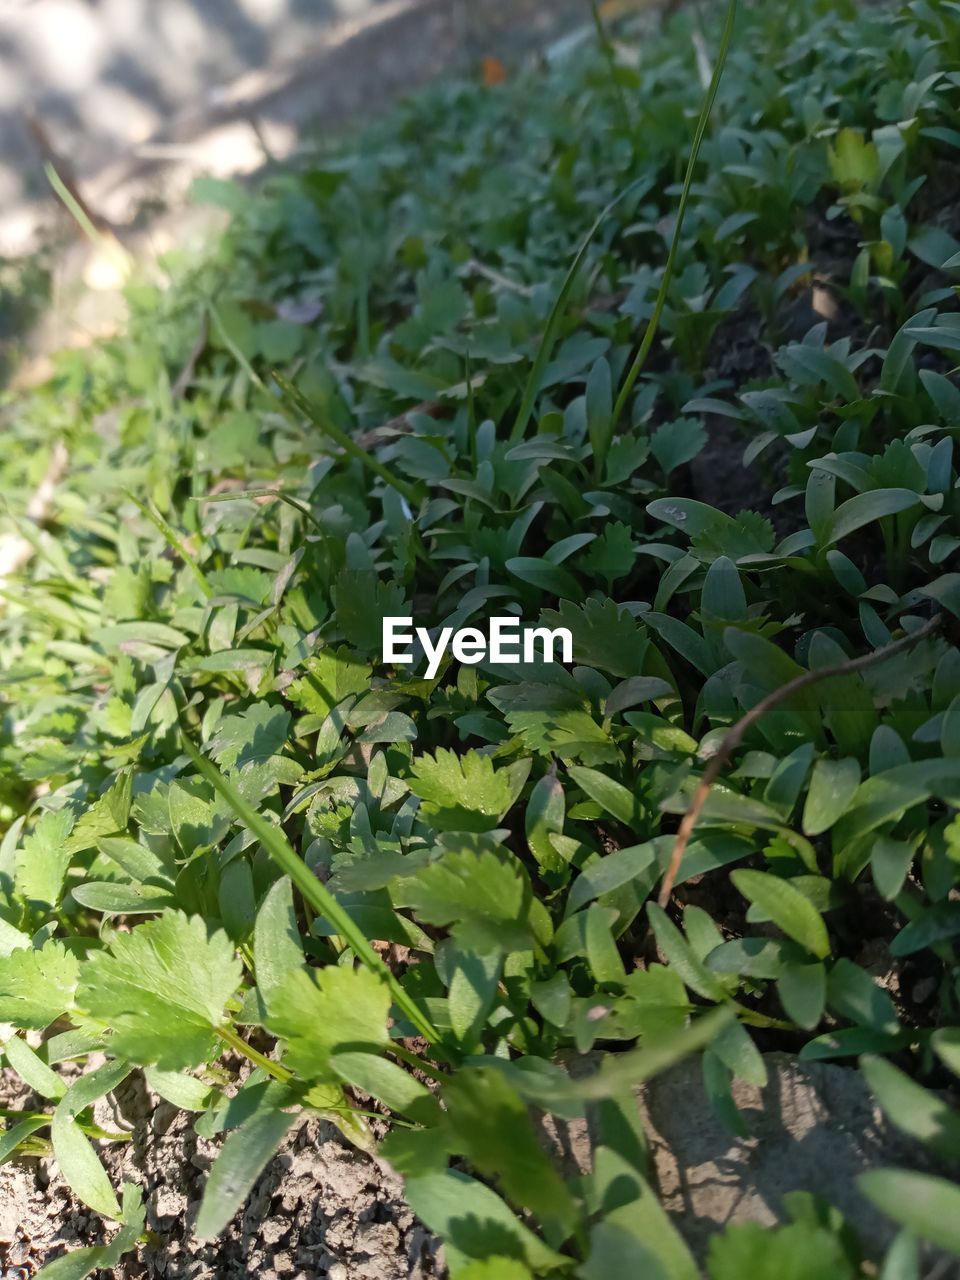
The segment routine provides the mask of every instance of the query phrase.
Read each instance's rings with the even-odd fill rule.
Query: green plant
[[[27,564],[1,588],[0,1007],[6,1061],[42,1100],[0,1135],[2,1157],[52,1150],[81,1200],[124,1225],[118,1237],[68,1270],[109,1266],[144,1228],[135,1190],[119,1201],[96,1154],[92,1105],[136,1070],[208,1135],[225,1134],[197,1226],[211,1237],[234,1215],[266,1162],[305,1114],[326,1115],[359,1147],[374,1147],[372,1115],[393,1117],[381,1152],[405,1178],[411,1206],[446,1245],[454,1277],[697,1273],[696,1261],[657,1199],[632,1089],[686,1055],[700,1054],[710,1102],[735,1133],[745,1128],[731,1085],[766,1081],[765,1049],[858,1062],[880,1104],[944,1169],[867,1172],[864,1191],[904,1229],[886,1268],[909,1277],[916,1235],[951,1250],[956,1114],[938,1091],[956,1066],[960,692],[957,462],[955,265],[932,254],[929,229],[949,213],[949,191],[919,181],[935,165],[953,172],[960,55],[949,4],[916,5],[900,13],[794,12],[760,3],[715,38],[729,71],[700,104],[686,13],[650,46],[638,75],[610,41],[492,93],[474,84],[432,88],[354,142],[249,191],[207,181],[198,194],[230,206],[234,224],[201,265],[169,262],[176,288],[131,284],[132,328],[116,343],[61,358],[51,386],[4,405],[12,446],[0,463],[0,487]],[[433,679],[383,661],[381,619],[415,613],[424,626],[463,626],[505,612],[573,634],[574,666],[446,663]],[[793,1196],[768,1238],[743,1223],[715,1233],[708,1274],[865,1275],[880,1259],[824,1206]],[[592,1172],[565,1179],[536,1140],[537,1113],[593,1120]],[[891,993],[864,964],[867,941],[931,978],[927,1002]],[[42,529],[23,514],[58,441],[70,459]],[[847,171],[891,127],[902,137],[884,175]],[[886,301],[847,290],[864,234]],[[743,438],[746,485],[717,443],[719,422]],[[108,1061],[67,1083],[57,1066],[98,1053]],[[248,1062],[227,1084],[217,1062],[226,1051]],[[591,1051],[599,1063],[585,1077],[562,1064]],[[919,121],[890,124],[893,106],[909,99]]]

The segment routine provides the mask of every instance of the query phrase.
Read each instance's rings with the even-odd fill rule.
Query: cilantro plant
[[[419,95],[363,134],[251,189],[206,181],[197,194],[230,207],[233,225],[201,264],[168,259],[169,288],[136,283],[123,338],[61,359],[48,387],[8,402],[0,482],[10,529],[29,549],[1,591],[0,1004],[5,1062],[37,1097],[0,1135],[0,1158],[51,1152],[80,1200],[122,1227],[108,1244],[71,1255],[70,1276],[114,1266],[144,1231],[139,1189],[110,1185],[91,1106],[134,1073],[221,1143],[195,1227],[206,1238],[224,1229],[281,1143],[308,1115],[321,1115],[402,1173],[411,1207],[445,1243],[450,1275],[467,1280],[624,1274],[825,1277],[919,1277],[928,1247],[960,1254],[957,1091],[960,1033],[960,711],[957,322],[960,34],[951,0],[920,0],[904,8],[758,3],[700,31],[685,10],[640,44],[626,28],[505,85],[445,84]],[[785,1197],[777,1228],[719,1227],[703,1261],[660,1205],[633,1089],[685,1057],[698,1055],[709,1100],[734,1135],[749,1131],[732,1086],[766,1083],[769,1050],[856,1066],[884,1114],[917,1145],[916,1169],[870,1168],[860,1186],[898,1231],[886,1257],[810,1194]],[[573,635],[574,664],[445,664],[435,678],[382,660],[383,617],[459,628],[505,612]],[[569,1178],[539,1141],[540,1115],[591,1120],[591,1170]],[[42,527],[25,513],[57,447],[69,457]],[[694,61],[699,41],[720,54],[705,104]]]

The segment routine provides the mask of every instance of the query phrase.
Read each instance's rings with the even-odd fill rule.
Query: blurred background
[[[548,58],[594,31],[590,0],[0,0],[0,384],[30,385],[49,375],[49,354],[63,347],[82,346],[116,332],[127,312],[123,289],[130,263],[150,264],[172,251],[199,252],[226,218],[225,210],[189,199],[197,178],[242,179],[269,165],[287,164],[434,80],[459,75],[481,77],[493,86],[531,58]],[[649,0],[605,0],[605,5],[645,7]]]
[[[197,172],[229,177],[291,154],[304,130],[331,131],[438,76],[476,70],[487,56],[510,62],[590,15],[589,0],[0,0],[0,257],[22,254],[38,247],[52,199],[43,164],[50,162],[77,186],[98,216],[122,225],[131,221],[145,204],[175,202]]]

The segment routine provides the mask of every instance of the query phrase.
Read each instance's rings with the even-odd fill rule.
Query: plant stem
[[[523,437],[550,356],[553,350],[560,321],[566,304],[590,244],[609,215],[626,196],[639,189],[648,189],[647,178],[640,178],[627,185],[602,210],[581,245],[569,269],[549,315],[538,350],[526,382],[520,407],[509,438],[510,444],[517,444]]]
[[[696,823],[710,794],[711,789],[748,730],[769,712],[798,692],[822,680],[855,673],[869,666],[883,661],[934,633],[941,626],[942,616],[937,614],[921,627],[898,640],[860,657],[837,665],[809,670],[767,695],[729,729],[706,767],[678,830],[658,898],[658,905],[664,910],[668,905],[684,853]]]
[[[229,1046],[269,1074],[272,1078],[283,1083],[287,1083],[294,1079],[293,1073],[278,1063],[268,1058],[248,1044],[231,1025],[226,1024],[217,1028],[217,1035]]]
[[[636,381],[646,362],[655,339],[673,275],[684,221],[691,190],[695,168],[728,55],[737,13],[737,0],[729,0],[729,4],[718,56],[711,81],[704,99],[695,133],[678,208],[674,233],[653,313],[635,357],[628,370],[614,406],[614,423],[619,422]]]
[[[389,469],[361,447],[345,432],[328,420],[322,420],[307,398],[290,382],[277,371],[272,369],[271,375],[280,392],[286,407],[305,417],[319,430],[329,437],[349,456],[356,460],[403,496],[412,507],[419,501],[414,486],[392,474]]]
[[[214,595],[213,589],[194,558],[188,551],[173,529],[159,513],[133,495],[129,490],[125,490],[125,495],[155,526],[171,548],[191,570],[204,596],[209,599]]]
[[[415,1068],[436,1081],[441,1082],[448,1078],[442,1071],[416,1054],[395,1042],[391,1042],[387,1050],[403,1062]]]

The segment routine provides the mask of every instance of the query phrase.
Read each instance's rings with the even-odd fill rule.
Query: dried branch
[[[883,661],[935,632],[941,625],[942,615],[938,614],[914,632],[858,658],[828,667],[809,670],[767,695],[729,729],[705,769],[677,832],[670,859],[658,896],[658,904],[663,910],[668,906],[685,850],[712,788],[748,730],[769,712],[798,692],[822,680],[852,674]]]

